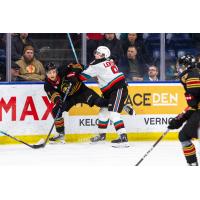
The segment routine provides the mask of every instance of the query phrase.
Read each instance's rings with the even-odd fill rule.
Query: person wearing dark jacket
[[[99,41],[99,45],[97,46],[105,46],[109,48],[111,52],[111,57],[115,62],[115,64],[118,64],[119,59],[122,57],[123,57],[124,53],[122,48],[121,41],[117,39],[115,33],[105,33],[104,35],[104,39]]]
[[[137,49],[138,54],[137,52],[137,54],[139,59],[143,61],[146,65],[150,65],[152,64],[152,60],[148,54],[147,48],[145,47],[144,43],[140,40],[138,40],[138,38],[137,33],[128,33],[127,38],[127,39],[122,42],[123,51],[126,52],[127,52],[129,46],[135,46]]]
[[[127,51],[127,55],[119,60],[118,67],[119,67],[119,71],[123,72],[125,76],[127,81],[143,81],[143,77],[145,73],[145,66],[139,59],[137,55],[137,50],[135,46],[130,46]]]
[[[20,66],[16,63],[12,61],[11,64],[11,81],[27,81],[21,77],[20,76],[19,74]]]
[[[31,46],[34,48],[34,52],[36,59],[38,56],[38,51],[35,46],[33,41],[29,38],[28,33],[20,33],[20,34],[13,36],[12,40],[11,49],[11,54],[12,52],[11,56],[13,61],[17,61],[17,60],[21,59],[25,47],[30,45]]]

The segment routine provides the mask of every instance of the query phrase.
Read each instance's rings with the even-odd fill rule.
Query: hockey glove
[[[172,118],[169,122],[168,129],[177,129],[181,127],[185,120],[182,118],[182,113],[180,114],[174,118]]]
[[[71,74],[68,74],[66,78],[65,77],[65,81],[69,84],[70,82],[73,86],[74,85],[78,82],[79,82],[78,78],[76,77],[74,73],[69,73]]]
[[[193,110],[189,107],[187,107],[182,113],[178,115],[174,118],[169,121],[169,123],[168,128],[171,129],[177,129],[181,127],[183,123],[189,119],[191,115],[196,111],[194,110]]]
[[[77,73],[75,74],[80,74],[86,67],[83,65],[78,63],[74,64],[75,63],[71,63],[67,66],[72,69],[71,70],[71,71]]]

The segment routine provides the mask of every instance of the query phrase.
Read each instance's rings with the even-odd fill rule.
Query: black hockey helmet
[[[183,72],[191,68],[196,66],[196,60],[194,56],[189,54],[185,55],[179,58],[178,60],[177,71],[179,75],[183,73],[181,72]]]
[[[179,58],[179,64],[182,65],[183,65],[188,68],[193,67],[195,66],[196,60],[194,56],[188,54],[186,55],[185,55]]]
[[[45,71],[47,72],[53,69],[57,69],[57,66],[52,62],[48,63],[47,64],[45,67]]]

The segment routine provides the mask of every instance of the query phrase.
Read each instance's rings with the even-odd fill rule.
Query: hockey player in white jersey
[[[109,49],[104,46],[99,46],[94,54],[95,60],[90,64],[88,68],[81,73],[79,78],[82,80],[86,80],[92,77],[96,77],[100,88],[103,94],[103,97],[109,101],[108,108],[101,108],[99,115],[98,130],[100,134],[95,137],[91,138],[91,142],[96,142],[101,141],[106,139],[106,129],[110,119],[114,125],[115,129],[119,136],[119,138],[111,141],[113,147],[129,147],[125,126],[120,114],[124,106],[124,103],[127,98],[128,94],[127,83],[126,83],[124,74],[118,71],[118,69],[113,60],[109,58],[111,54]]]

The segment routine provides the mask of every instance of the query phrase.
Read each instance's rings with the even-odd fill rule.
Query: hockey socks
[[[64,132],[64,118],[60,117],[59,119],[58,117],[55,121],[55,124],[56,130],[58,133],[63,132]]]
[[[120,120],[115,122],[114,121],[114,125],[117,132],[118,130],[124,128],[124,124],[122,120]]]
[[[196,150],[194,144],[189,144],[191,145],[185,146],[183,148],[183,152],[185,156],[186,160],[188,164],[188,165],[193,166],[198,166],[198,163],[196,155]]]
[[[98,120],[98,128],[101,129],[106,129],[108,125],[109,121],[109,120],[104,121],[102,120]]]

